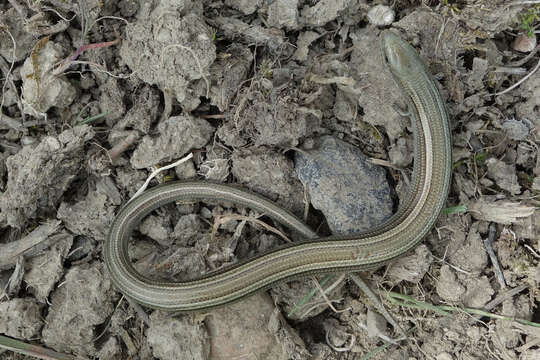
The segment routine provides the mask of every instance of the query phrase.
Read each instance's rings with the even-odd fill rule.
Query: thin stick
[[[494,251],[492,246],[495,236],[496,232],[496,228],[494,223],[490,223],[489,227],[489,231],[488,238],[483,241],[484,245],[493,265],[495,274],[498,281],[502,289],[506,287],[505,279],[499,264],[498,259]]]
[[[527,289],[527,285],[522,285],[508,291],[498,296],[493,300],[486,304],[484,307],[485,310],[491,310],[501,303],[505,300],[511,298],[526,289]]]
[[[521,5],[532,4],[536,4],[540,3],[540,0],[523,0],[521,1],[516,1],[508,4],[507,6]]]
[[[302,315],[299,316],[300,319],[302,319],[306,318],[308,314],[309,314],[314,310],[319,307],[326,306],[328,306],[328,303],[326,301],[323,301],[316,303],[305,311]],[[332,303],[339,303],[343,301],[343,299],[338,299],[334,300],[331,300]]]
[[[533,255],[535,257],[538,259],[540,259],[540,255],[530,246],[527,244],[525,244],[524,247],[528,249]]]
[[[5,75],[5,81],[2,88],[2,98],[0,104],[0,122],[4,122],[7,126],[13,127],[13,122],[10,122],[3,114],[1,110],[4,105],[6,88],[12,71],[13,70],[16,56],[16,49],[17,47],[16,42],[13,36],[7,27],[0,27],[9,35],[13,45],[12,55],[12,59],[10,67],[8,71]],[[15,92],[16,94],[16,89],[13,89]]]
[[[409,296],[393,292],[387,292],[387,297],[391,302],[401,306],[414,308],[424,310],[428,309],[434,311],[443,316],[451,316],[450,312],[461,311],[467,313],[467,314],[478,315],[501,320],[514,321],[521,324],[540,328],[540,323],[538,323],[522,319],[517,319],[512,317],[494,314],[484,310],[472,308],[460,307],[444,305],[440,305],[438,306],[417,300]]]
[[[522,65],[524,64],[532,58],[540,49],[540,44],[539,44],[528,54],[522,59],[516,61],[508,64],[506,65],[512,67],[517,67]]]
[[[46,7],[45,7],[40,10],[45,11],[49,11],[55,13],[58,17],[67,22],[71,22],[77,15],[75,14],[69,19],[65,17],[56,10],[52,8]]]
[[[386,319],[388,323],[389,323],[397,330],[402,334],[405,335],[405,331],[403,329],[395,320],[392,316],[386,309],[382,303],[379,297],[375,294],[371,288],[362,277],[354,273],[350,273],[349,276],[353,281],[364,293],[373,303],[377,309]]]
[[[126,23],[126,25],[129,25],[129,22],[125,19],[120,17],[112,16],[104,16],[97,19],[96,19],[90,27],[90,29],[98,22],[105,19],[109,19],[118,20],[122,21]]]
[[[532,71],[521,79],[516,83],[508,88],[502,91],[493,94],[489,94],[485,96],[498,96],[506,93],[512,90],[517,87],[525,81],[537,71],[540,66],[540,59]]]

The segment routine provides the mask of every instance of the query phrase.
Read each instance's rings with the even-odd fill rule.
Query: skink
[[[259,290],[271,287],[274,283],[301,276],[328,272],[359,271],[373,269],[403,254],[418,244],[435,223],[446,201],[449,188],[451,172],[451,136],[444,104],[426,66],[411,46],[392,31],[386,30],[381,35],[381,50],[386,64],[407,102],[415,139],[413,177],[409,194],[396,213],[384,224],[367,232],[344,236],[340,235],[321,238],[299,219],[274,203],[251,192],[227,185],[202,182],[173,182],[150,189],[126,204],[119,212],[112,224],[104,246],[104,259],[114,285],[127,297],[147,307],[175,311],[187,311],[207,309],[239,300]],[[201,200],[224,201],[252,208],[295,230],[303,236],[305,240],[285,245],[221,270],[204,275],[197,280],[180,282],[152,281],[135,271],[128,256],[127,247],[132,231],[146,215],[157,208],[174,201],[197,201]]]

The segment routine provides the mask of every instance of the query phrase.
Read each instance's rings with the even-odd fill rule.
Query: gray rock
[[[312,150],[304,152],[297,152],[295,156],[295,169],[300,179],[309,189],[313,206],[322,211],[328,222],[330,229],[335,233],[352,233],[365,230],[379,224],[392,215],[392,204],[390,189],[386,179],[385,172],[381,167],[371,164],[358,148],[330,136],[324,136],[319,140],[319,144]]]
[[[204,322],[209,333],[213,360],[246,359],[270,359],[274,360],[301,359],[310,357],[291,357],[287,350],[303,355],[304,349],[301,340],[292,345],[289,334],[285,327],[286,323],[276,311],[275,303],[265,293],[260,292],[237,303],[232,304],[210,311]]]

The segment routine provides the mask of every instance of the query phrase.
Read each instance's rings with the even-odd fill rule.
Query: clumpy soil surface
[[[0,334],[69,355],[99,359],[438,359],[540,359],[540,153],[540,63],[535,31],[539,24],[540,8],[536,1],[484,0],[276,0],[30,1],[0,1]],[[273,200],[306,221],[320,236],[368,229],[385,221],[406,197],[411,178],[414,142],[410,121],[394,109],[406,103],[382,62],[378,34],[390,27],[417,49],[435,80],[447,108],[453,140],[452,180],[446,209],[421,245],[388,265],[362,275],[399,327],[390,326],[375,303],[345,274],[305,278],[281,284],[236,303],[201,313],[173,314],[146,309],[128,301],[115,289],[103,261],[102,248],[114,216],[154,170],[192,153],[194,157],[157,175],[149,186],[176,180],[194,179],[237,184]],[[252,210],[229,204],[201,202],[166,205],[145,218],[134,234],[129,250],[135,269],[151,279],[186,280],[232,264],[300,237]],[[21,359],[25,356],[0,349],[0,359]]]

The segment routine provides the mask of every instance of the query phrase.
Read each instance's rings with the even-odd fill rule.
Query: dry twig
[[[496,233],[496,228],[494,223],[489,224],[489,231],[488,238],[483,241],[484,245],[493,265],[495,274],[498,281],[502,289],[506,287],[505,280],[496,255],[494,251],[492,246]]]

